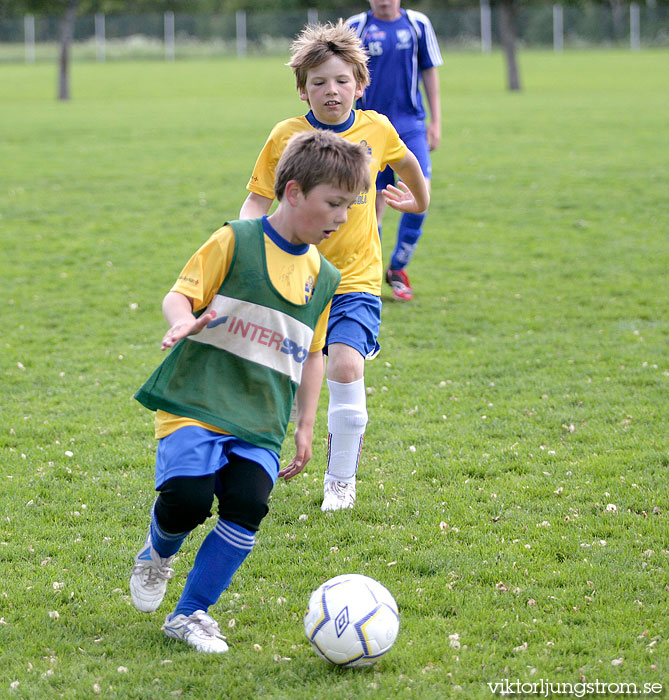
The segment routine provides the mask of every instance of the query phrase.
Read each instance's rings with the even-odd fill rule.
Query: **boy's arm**
[[[427,126],[427,139],[430,150],[436,149],[439,145],[441,138],[441,111],[439,81],[437,68],[433,67],[422,71],[422,78],[428,103],[431,118],[430,122]]]
[[[216,313],[213,309],[197,318],[192,313],[192,299],[178,292],[170,291],[164,298],[162,306],[163,314],[170,327],[163,339],[161,346],[162,350],[172,347],[180,340],[187,336],[197,334],[212,320],[216,317]]]
[[[273,199],[268,198],[258,194],[251,192],[247,197],[241,208],[239,218],[242,219],[250,219],[259,218],[267,214],[271,206]]]
[[[417,214],[425,212],[429,205],[430,198],[427,186],[421,169],[418,160],[412,152],[407,150],[406,155],[399,161],[389,164],[400,179],[397,187],[390,185],[381,192],[387,204],[398,211]]]
[[[289,464],[279,472],[279,476],[287,480],[301,472],[311,458],[314,423],[324,374],[324,361],[323,354],[320,350],[316,352],[310,352],[303,368],[301,382],[297,390],[297,417],[295,435],[296,454]]]
[[[256,160],[247,188],[250,192],[243,204],[240,211],[240,219],[247,219],[260,218],[268,213],[274,199],[275,170],[284,147],[286,138],[283,134],[280,125],[276,125],[272,130]]]

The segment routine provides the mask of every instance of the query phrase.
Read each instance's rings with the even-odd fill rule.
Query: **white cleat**
[[[198,610],[188,616],[181,614],[174,616],[168,615],[162,628],[168,637],[183,640],[200,652],[211,653],[223,653],[228,651],[228,646],[224,637],[221,633],[217,622],[202,610]]]
[[[324,482],[324,499],[321,508],[322,512],[353,508],[356,496],[356,484],[332,480],[328,480]]]
[[[139,611],[148,613],[156,610],[160,605],[165,595],[168,580],[173,577],[174,571],[170,566],[175,556],[163,558],[157,557],[158,561],[153,558],[150,544],[144,547],[140,553],[136,556],[130,579],[130,588],[133,604]]]

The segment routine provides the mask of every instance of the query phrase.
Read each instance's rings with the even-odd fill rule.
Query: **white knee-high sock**
[[[366,406],[366,393],[363,379],[348,383],[341,383],[327,379],[329,391],[328,426],[329,432],[327,470],[324,479],[355,483],[361,448],[368,417]]]

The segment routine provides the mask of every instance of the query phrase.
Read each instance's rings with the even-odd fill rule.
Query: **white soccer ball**
[[[331,664],[346,667],[370,666],[393,646],[399,630],[399,616],[397,604],[389,591],[376,580],[360,574],[348,574],[335,577],[325,582],[311,594],[304,622],[305,633],[317,654]]]

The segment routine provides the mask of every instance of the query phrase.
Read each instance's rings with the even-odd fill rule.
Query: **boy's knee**
[[[219,515],[221,519],[233,522],[253,532],[258,530],[261,522],[269,510],[268,503],[273,484],[272,480],[262,467],[252,462],[239,458],[235,458],[219,473],[221,481],[221,489],[218,495],[219,503]]]
[[[246,493],[229,493],[219,500],[219,515],[223,520],[227,520],[237,524],[253,532],[258,531],[261,522],[269,510],[267,502],[261,498],[254,497]]]
[[[169,480],[162,487],[154,508],[158,524],[165,532],[172,533],[188,532],[204,522],[210,516],[214,493],[212,480],[208,478],[177,477]]]
[[[332,381],[340,383],[349,383],[357,381],[363,378],[364,374],[364,358],[359,351],[352,347],[341,343],[334,343],[329,346],[328,351],[327,378]]]

